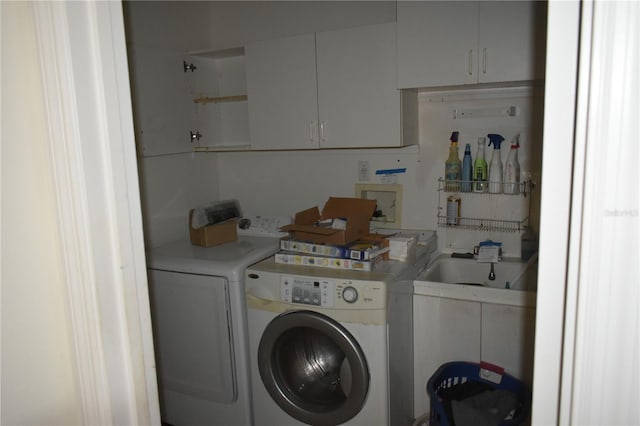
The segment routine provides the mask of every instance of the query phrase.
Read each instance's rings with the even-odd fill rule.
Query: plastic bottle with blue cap
[[[505,138],[498,134],[488,134],[489,142],[489,146],[493,144],[494,148],[492,154],[489,166],[488,181],[488,193],[502,193],[503,185],[503,165],[501,159],[500,147]]]

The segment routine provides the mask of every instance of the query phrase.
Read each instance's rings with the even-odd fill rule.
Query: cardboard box
[[[376,207],[376,200],[353,198],[330,197],[320,213],[316,206],[297,213],[293,224],[287,225],[281,228],[282,231],[289,232],[292,239],[318,244],[324,244],[345,245],[369,235],[369,223]],[[346,219],[345,229],[338,229],[316,226],[316,222],[329,219]]]
[[[204,247],[210,247],[237,240],[237,219],[230,219],[226,221],[196,229],[192,228],[192,222],[193,210],[190,210],[189,215],[189,225],[190,239],[192,244]]]
[[[274,258],[276,263],[283,264],[321,267],[326,268],[347,270],[370,271],[374,270],[376,265],[382,261],[382,255],[371,260],[362,261],[358,260],[308,255],[295,253],[283,252],[282,251],[275,254]]]
[[[384,241],[366,241],[359,240],[353,243],[343,246],[310,243],[306,242],[302,242],[285,237],[280,240],[280,248],[285,251],[311,255],[358,260],[369,260],[381,254],[385,249],[383,246]]]

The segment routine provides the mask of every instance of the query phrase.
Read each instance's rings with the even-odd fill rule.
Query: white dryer
[[[388,336],[388,291],[393,282],[403,276],[413,276],[426,264],[428,257],[424,253],[414,265],[390,260],[376,272],[344,271],[322,268],[276,264],[272,256],[248,268],[246,272],[246,289],[253,407],[257,426],[318,425],[386,425],[390,423]]]
[[[194,246],[188,241],[177,241],[152,250],[148,254],[148,275],[162,421],[176,426],[201,425],[249,425],[253,423],[250,396],[250,378],[248,372],[248,350],[245,300],[244,295],[244,274],[247,266],[271,255],[278,250],[278,238],[239,236],[237,241],[209,248]]]

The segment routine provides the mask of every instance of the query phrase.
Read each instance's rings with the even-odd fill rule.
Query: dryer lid
[[[147,254],[147,268],[178,272],[228,277],[230,281],[238,281],[242,280],[245,268],[250,265],[270,256],[278,250],[279,238],[245,236],[239,236],[238,240],[209,248],[192,245],[188,239],[175,241],[159,247],[151,249]]]

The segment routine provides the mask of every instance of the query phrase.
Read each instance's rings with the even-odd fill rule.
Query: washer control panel
[[[288,303],[314,306],[327,308],[372,309],[386,306],[386,284],[382,282],[355,280],[344,280],[313,277],[282,275],[280,282],[280,300]]]
[[[281,283],[281,300],[289,303],[293,303],[325,307],[333,307],[334,303],[333,297],[335,292],[335,281],[323,279],[318,279],[310,277],[301,277],[283,276]]]

